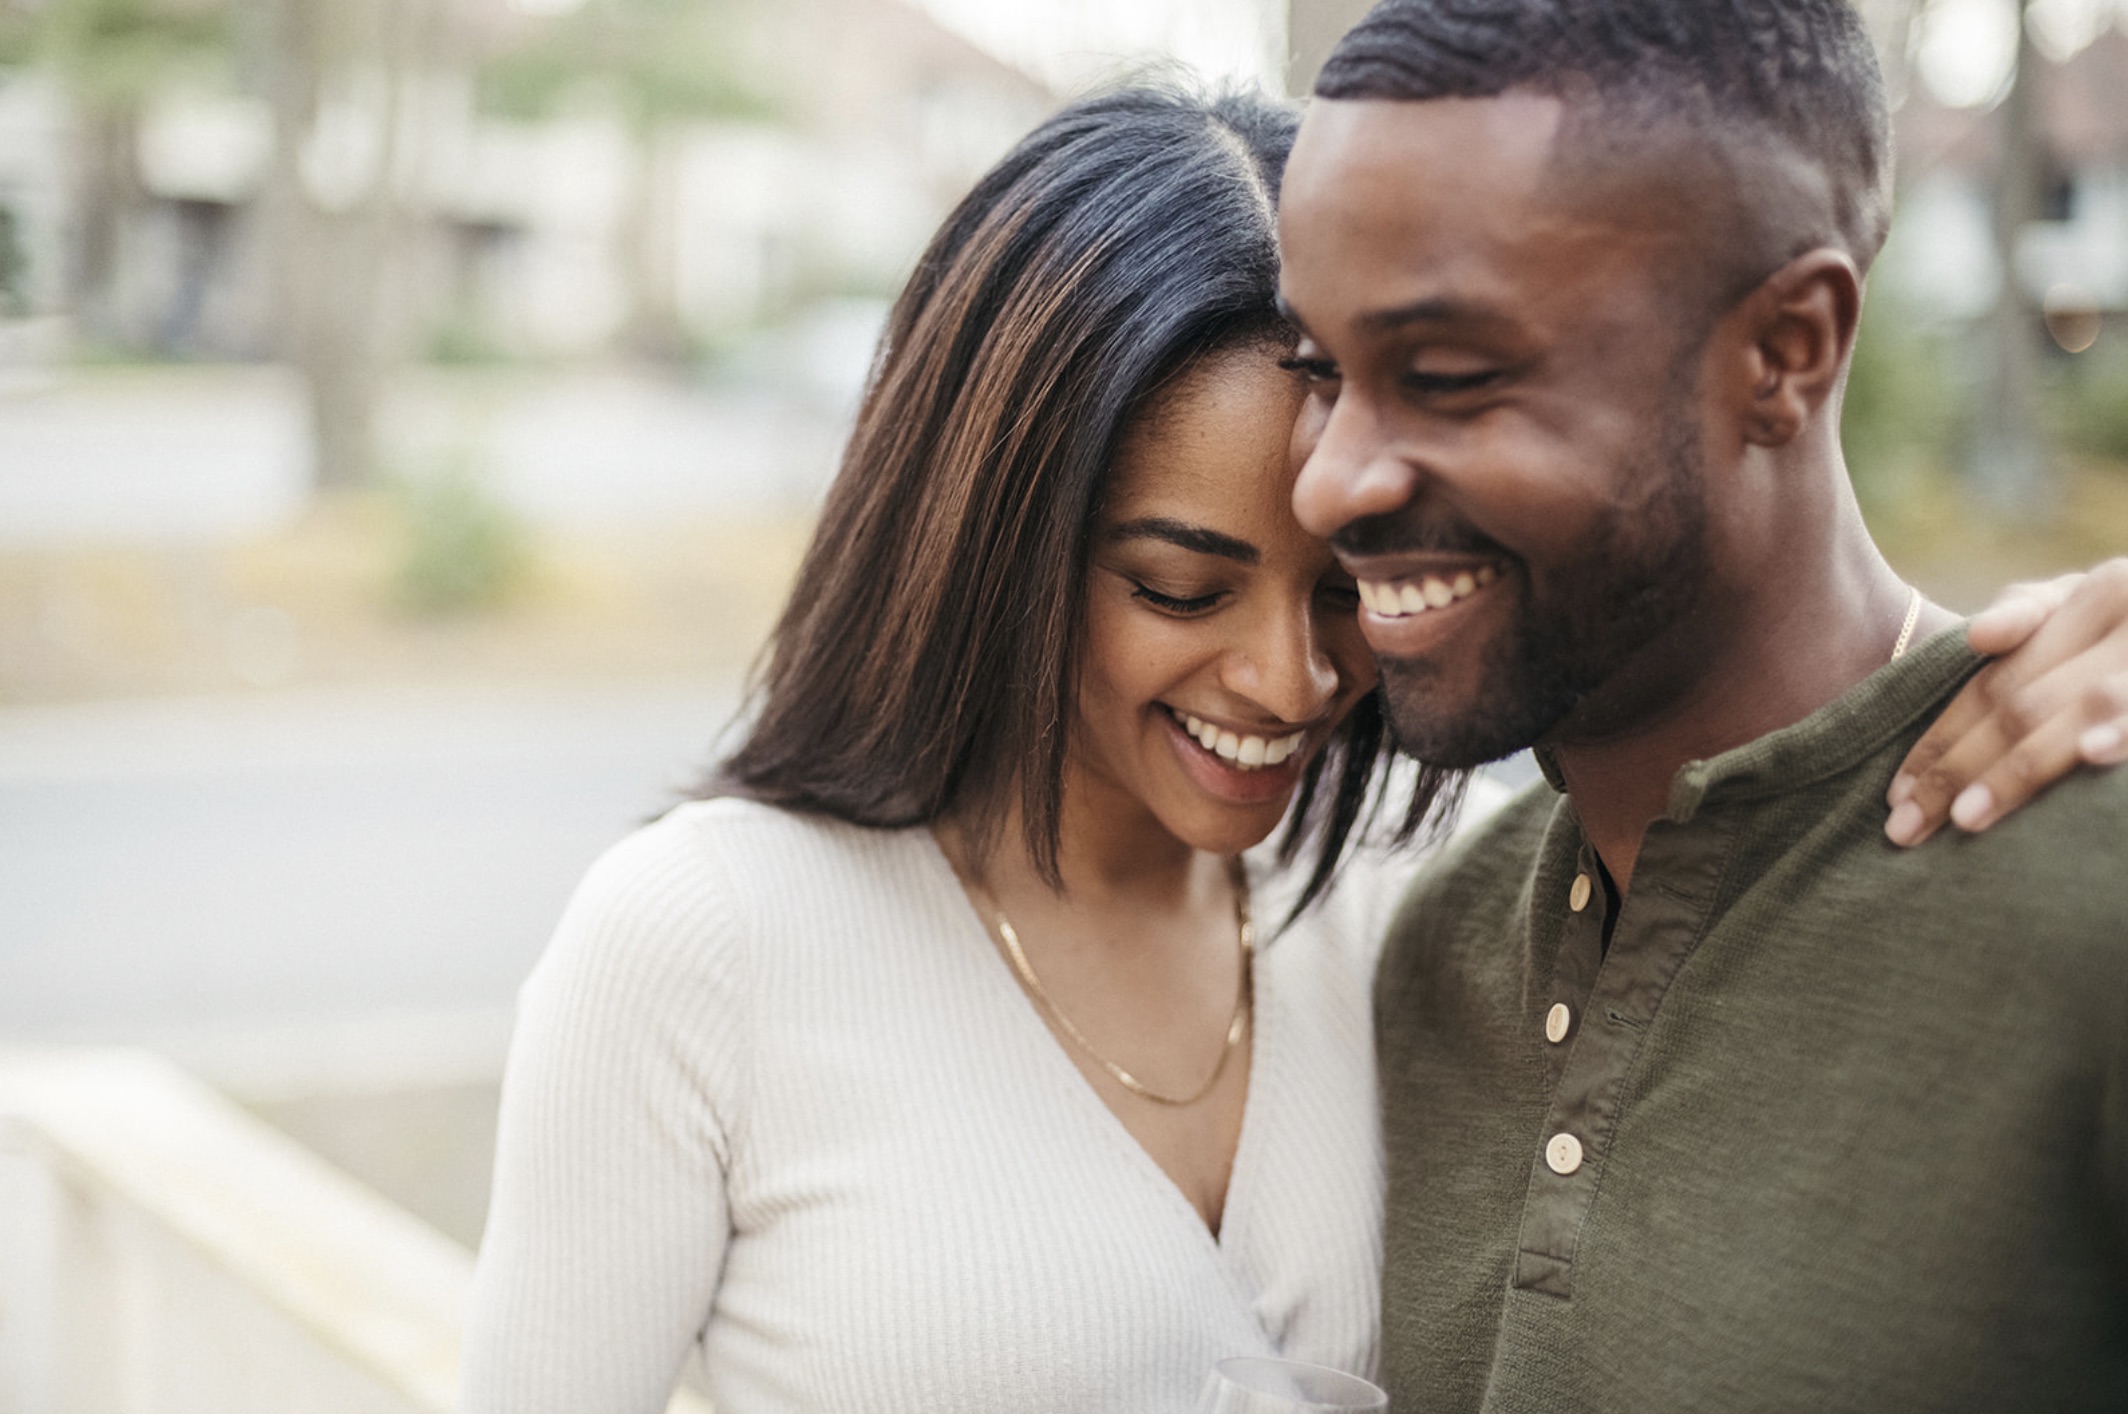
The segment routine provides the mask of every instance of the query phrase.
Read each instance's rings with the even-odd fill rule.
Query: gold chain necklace
[[[1911,589],[1910,599],[1904,621],[1891,655],[1891,660],[1896,661],[1904,655],[1908,648],[1917,623],[1923,600],[1921,590],[1916,586]]]
[[[1124,1068],[1101,1054],[1055,1002],[1030,964],[1014,928],[1001,909],[995,909],[998,932],[1019,979],[1041,1007],[1071,1041],[1128,1091],[1154,1103],[1179,1108],[1201,1101],[1218,1084],[1239,1041],[1246,1032],[1253,1012],[1253,924],[1246,876],[1237,865],[1235,872],[1238,890],[1236,903],[1241,968],[1237,999],[1216,1064],[1202,1086],[1187,1096],[1170,1095],[1150,1088]]]

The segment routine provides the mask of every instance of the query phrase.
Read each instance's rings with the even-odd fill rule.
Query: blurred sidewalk
[[[706,384],[640,370],[421,369],[406,370],[393,381],[378,413],[382,455],[388,473],[411,478],[468,471],[505,504],[536,523],[627,524],[689,514],[802,510],[814,504],[831,471],[845,426],[827,400],[742,384]],[[308,457],[300,385],[290,371],[272,366],[68,367],[12,380],[0,392],[0,546],[110,537],[176,543],[255,534],[288,523],[307,503]]]

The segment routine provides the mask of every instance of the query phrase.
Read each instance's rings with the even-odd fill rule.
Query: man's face
[[[1549,98],[1514,93],[1497,98],[1422,102],[1318,101],[1310,110],[1284,179],[1282,298],[1306,334],[1298,354],[1316,385],[1295,437],[1307,462],[1294,491],[1295,510],[1308,530],[1328,538],[1362,587],[1361,625],[1381,662],[1386,702],[1402,746],[1435,765],[1476,765],[1547,738],[1564,741],[1628,730],[1679,692],[1694,670],[1685,623],[1709,577],[1706,446],[1698,385],[1706,306],[1687,291],[1690,220],[1649,201],[1660,175],[1589,176],[1558,155],[1564,108]]]

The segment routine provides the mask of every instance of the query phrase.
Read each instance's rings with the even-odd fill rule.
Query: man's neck
[[[1815,594],[1788,587],[1744,600],[1723,627],[1701,628],[1718,641],[1684,645],[1672,658],[1706,664],[1669,695],[1655,697],[1615,727],[1603,727],[1602,693],[1562,724],[1550,746],[1585,833],[1623,895],[1630,888],[1645,828],[1667,812],[1674,775],[1687,763],[1715,756],[1802,720],[1840,697],[1890,660],[1914,594],[1871,549],[1841,571],[1819,576]],[[1948,625],[1955,616],[1924,602],[1913,634],[1916,638]]]

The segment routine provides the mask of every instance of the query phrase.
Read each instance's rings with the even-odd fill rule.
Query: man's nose
[[[1293,489],[1293,508],[1299,522],[1312,534],[1328,540],[1346,526],[1365,517],[1392,513],[1401,509],[1416,493],[1417,472],[1394,454],[1375,413],[1366,400],[1347,393],[1339,397],[1319,424],[1312,448],[1308,448]]]

